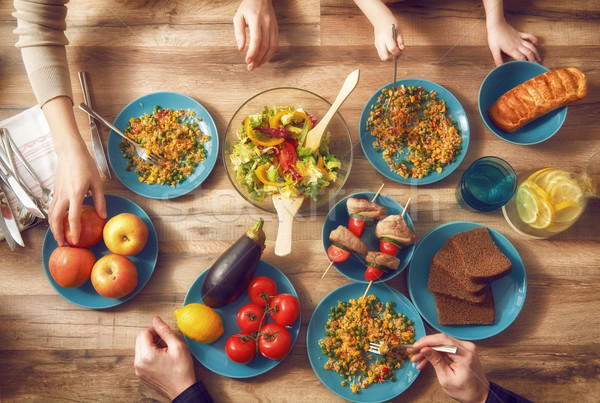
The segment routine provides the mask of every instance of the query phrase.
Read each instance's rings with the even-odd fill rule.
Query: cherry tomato
[[[300,313],[300,305],[298,299],[293,295],[282,293],[274,297],[269,307],[270,314],[274,321],[281,326],[289,326],[296,321]]]
[[[363,234],[365,229],[366,223],[365,221],[359,218],[355,217],[350,217],[349,222],[348,228],[357,236],[360,238]]]
[[[245,332],[252,333],[256,332],[259,330],[264,313],[264,311],[262,307],[256,304],[247,304],[241,308],[238,312],[237,319],[237,323],[241,330]]]
[[[331,245],[327,250],[327,255],[332,262],[341,262],[345,261],[349,257],[351,253],[334,245]]]
[[[275,323],[269,323],[263,327],[260,336],[259,334],[258,344],[260,353],[267,358],[275,360],[279,360],[285,357],[291,348],[292,340],[291,334],[289,332],[286,328]]]
[[[225,345],[225,350],[228,357],[233,361],[242,364],[246,364],[253,360],[256,354],[256,340],[248,333],[241,332],[229,337]]]
[[[395,256],[399,249],[396,245],[388,241],[382,240],[380,242],[380,250],[381,252]]]
[[[281,167],[282,172],[288,172],[290,167],[295,165],[297,161],[297,154],[296,149],[293,144],[288,141],[284,141],[281,145],[284,147],[279,150],[278,156]]]
[[[265,298],[269,301],[277,294],[277,286],[274,280],[268,277],[264,276],[257,276],[252,279],[249,285],[247,292],[250,299],[254,304],[264,307],[267,305]]]
[[[372,266],[368,266],[365,273],[365,279],[368,281],[374,281],[378,279],[383,273],[383,271],[379,269]]]

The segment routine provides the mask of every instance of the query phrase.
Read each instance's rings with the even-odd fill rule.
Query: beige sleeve
[[[64,33],[66,29],[67,0],[14,0],[14,6],[16,10],[13,15],[17,20],[17,27],[14,32],[19,38],[16,47],[20,48],[29,79],[38,103],[42,105],[51,99],[61,96],[68,96],[72,101],[72,91],[65,47],[69,43]]]

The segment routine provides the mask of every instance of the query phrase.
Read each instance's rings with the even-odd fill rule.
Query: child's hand
[[[249,71],[253,70],[260,65],[269,61],[275,52],[278,46],[278,26],[271,0],[242,0],[242,1],[233,19],[235,36],[238,48],[238,50],[243,50],[246,44],[246,25],[249,30],[249,40],[248,49],[245,60]]]
[[[405,50],[401,27],[397,21],[389,23],[384,22],[374,25],[374,29],[375,45],[378,53],[381,60],[389,60],[394,56],[401,56],[403,50]],[[392,24],[395,25],[396,38],[392,37]]]
[[[496,66],[503,65],[502,52],[516,60],[527,60],[540,63],[541,59],[536,48],[538,41],[536,37],[532,34],[519,32],[507,23],[504,22],[491,25],[488,25],[488,43],[494,59]]]
[[[419,362],[416,369],[421,370],[426,366],[427,362],[431,363],[436,372],[440,384],[446,393],[451,397],[462,402],[485,402],[489,392],[489,384],[477,355],[476,347],[473,343],[457,340],[442,333],[423,337],[414,343],[414,348],[407,351],[412,354],[411,362]],[[438,352],[428,347],[441,344],[457,345],[458,349],[455,355]]]

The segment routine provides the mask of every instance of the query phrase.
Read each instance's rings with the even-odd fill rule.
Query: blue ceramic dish
[[[488,110],[499,97],[511,89],[536,76],[548,72],[547,68],[537,63],[526,61],[510,61],[499,66],[492,70],[483,81],[479,93],[478,102],[480,115],[488,129],[499,138],[510,143],[521,145],[532,145],[545,141],[554,135],[561,127],[565,120],[567,112],[567,106],[556,109],[528,124],[515,132],[509,133],[498,128],[489,118]]]
[[[121,213],[131,213],[141,218],[148,228],[148,240],[144,248],[139,254],[127,257],[135,264],[138,271],[138,283],[133,292],[120,299],[107,298],[99,295],[92,286],[91,281],[86,282],[83,286],[76,288],[63,288],[56,283],[50,274],[48,265],[50,256],[58,246],[50,230],[45,234],[42,250],[42,260],[45,274],[53,288],[66,300],[81,307],[93,309],[101,309],[116,306],[134,297],[145,285],[154,271],[158,253],[158,241],[155,229],[147,214],[133,202],[120,196],[105,194],[107,213],[107,220]],[[101,239],[99,243],[90,248],[94,253],[96,259],[111,253]],[[93,205],[92,198],[87,196],[82,204]]]
[[[498,232],[488,227],[491,237],[498,247],[508,258],[512,264],[512,272],[507,276],[495,281],[491,285],[494,298],[496,317],[492,325],[468,325],[444,326],[439,323],[433,294],[427,290],[428,283],[430,262],[432,258],[452,234],[483,226],[473,222],[452,222],[438,226],[427,233],[418,243],[408,273],[407,280],[410,296],[416,308],[424,319],[435,329],[456,338],[464,340],[478,340],[488,338],[505,330],[518,316],[524,304],[527,288],[527,281],[524,265],[517,251],[507,239]]]
[[[204,145],[206,152],[206,160],[198,164],[194,172],[183,181],[174,186],[155,184],[150,185],[146,183],[139,182],[137,173],[133,170],[129,171],[126,168],[128,160],[123,157],[119,145],[122,139],[118,134],[111,130],[108,139],[107,152],[110,164],[116,176],[128,189],[142,196],[154,199],[171,199],[185,194],[195,189],[202,184],[214,167],[219,150],[219,139],[215,124],[210,114],[202,105],[190,97],[175,92],[157,92],[142,96],[128,104],[118,115],[114,122],[115,126],[124,132],[130,119],[139,117],[145,114],[152,114],[155,106],[177,110],[190,110],[195,112],[195,117],[202,120],[198,122],[202,132],[211,138]]]
[[[348,196],[338,202],[329,212],[324,222],[322,233],[322,241],[325,254],[332,243],[329,239],[329,234],[340,225],[348,227],[349,220],[349,216],[346,205],[347,199],[351,197],[362,199],[372,200],[376,193],[374,192],[360,192]],[[336,270],[349,279],[356,282],[363,283],[369,283],[364,277],[367,266],[363,256],[353,253],[346,261],[342,262],[334,263]],[[414,244],[402,248],[395,256],[400,259],[400,264],[398,270],[392,271],[385,273],[377,280],[373,283],[379,283],[387,281],[396,276],[406,268],[412,258],[415,248]],[[379,194],[375,202],[387,209],[389,215],[403,214],[403,207],[393,199],[383,194]],[[379,241],[375,235],[375,224],[372,226],[367,226],[361,240],[373,251],[380,251]],[[406,222],[414,231],[414,226],[408,212],[403,216]]]
[[[328,357],[323,354],[319,345],[319,340],[325,337],[325,326],[329,318],[330,308],[337,305],[339,301],[346,301],[359,298],[364,294],[366,288],[364,284],[356,283],[351,283],[340,287],[332,292],[323,299],[314,310],[307,329],[307,349],[310,362],[315,373],[322,383],[331,391],[343,399],[354,402],[382,402],[393,398],[404,392],[414,381],[420,373],[416,368],[416,364],[406,360],[400,369],[395,370],[396,382],[387,381],[380,384],[372,384],[354,395],[348,385],[342,387],[340,375],[336,372],[324,369],[324,364],[328,361]],[[406,315],[408,319],[413,321],[415,332],[415,340],[425,336],[425,331],[423,323],[414,307],[408,299],[395,289],[383,284],[373,284],[369,290],[369,295],[374,295],[383,303],[395,301],[395,311]]]
[[[455,161],[444,167],[441,173],[435,171],[422,178],[406,178],[394,172],[392,172],[383,158],[382,153],[378,153],[373,146],[373,137],[370,132],[366,130],[367,121],[371,111],[372,106],[378,104],[377,100],[381,94],[382,89],[392,89],[392,82],[382,87],[373,94],[364,107],[360,119],[360,140],[361,146],[366,157],[376,170],[389,179],[399,183],[410,185],[427,185],[442,180],[451,174],[460,164],[466,155],[469,144],[470,134],[470,128],[465,110],[453,94],[438,84],[422,79],[404,79],[396,81],[396,86],[404,85],[406,87],[414,86],[421,87],[427,91],[435,91],[440,99],[444,100],[447,107],[448,115],[452,115],[453,119],[457,123],[457,127],[460,131],[462,142],[462,148]],[[405,156],[407,155],[408,147],[404,147]],[[399,157],[398,161],[404,157]]]
[[[223,335],[215,342],[208,344],[199,343],[185,336],[185,340],[192,353],[198,361],[208,369],[217,374],[231,378],[247,378],[260,375],[272,369],[285,359],[277,360],[268,359],[259,354],[254,360],[247,364],[240,364],[232,361],[226,356],[225,345],[228,338],[241,331],[237,324],[237,312],[245,305],[251,303],[246,291],[233,302],[215,310],[221,316],[224,329]],[[261,260],[257,267],[255,276],[267,276],[274,280],[277,286],[278,293],[287,293],[297,297],[297,293],[291,283],[283,273],[273,266],[266,262]],[[201,288],[202,282],[208,271],[207,269],[198,277],[189,290],[184,301],[184,306],[191,303],[203,303],[201,295]],[[299,316],[295,323],[287,327],[292,337],[292,349],[297,339],[301,324],[301,316]],[[267,323],[272,323],[270,317]]]

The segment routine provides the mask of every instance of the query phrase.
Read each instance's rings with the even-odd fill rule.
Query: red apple
[[[148,229],[145,223],[136,215],[128,213],[121,213],[111,218],[106,224],[103,231],[103,235],[104,241],[107,247],[112,253],[129,256],[134,255],[142,251],[146,244],[148,237]]]
[[[92,268],[96,260],[92,251],[88,249],[68,246],[60,246],[53,251],[49,260],[49,270],[52,277],[61,287],[70,288],[79,287],[86,283],[90,278]]]
[[[89,247],[98,243],[102,238],[103,234],[103,230],[106,220],[100,217],[93,206],[86,205],[82,205],[80,219],[80,235],[79,240],[76,244],[73,240],[73,237],[69,222],[69,212],[66,213],[63,219],[63,225],[65,238],[68,244],[72,246],[83,247]]]
[[[91,279],[94,289],[102,296],[109,298],[121,298],[129,294],[136,288],[138,280],[138,273],[135,264],[128,258],[124,256],[116,254],[110,254],[104,256],[94,264],[91,274]]]

